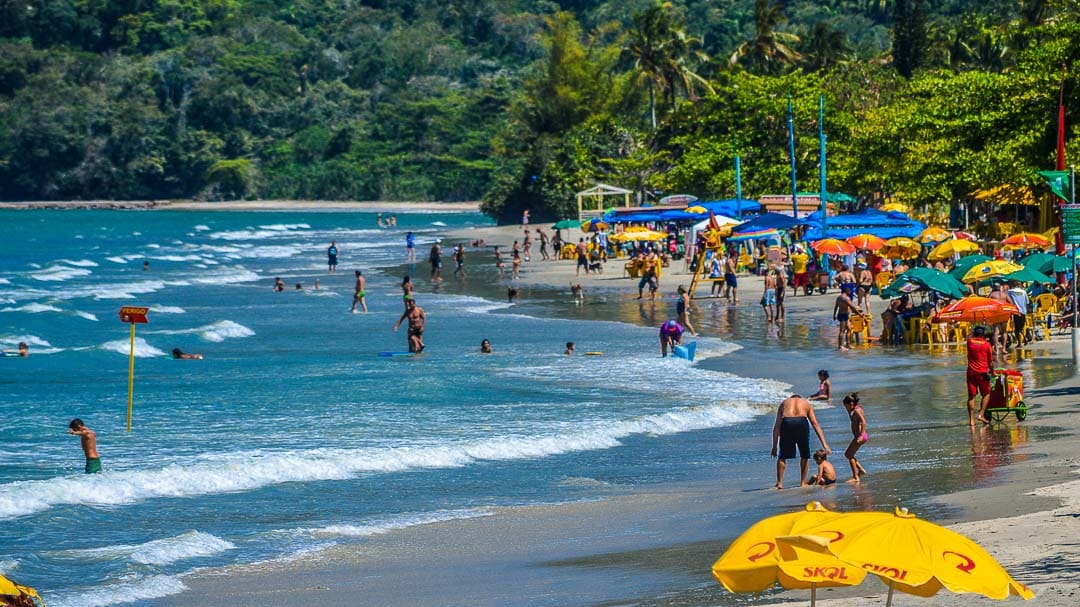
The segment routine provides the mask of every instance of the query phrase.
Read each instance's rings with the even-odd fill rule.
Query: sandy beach
[[[1017,578],[1038,593],[1031,605],[1061,607],[1080,603],[1080,584],[1074,574],[1080,564],[1078,508],[1080,504],[1075,410],[1080,383],[1073,375],[1067,335],[1013,355],[1009,363],[1039,370],[1045,385],[1027,388],[1028,419],[1019,424],[1012,418],[1000,430],[967,429],[961,404],[951,404],[960,423],[924,428],[899,425],[880,434],[899,453],[914,436],[942,436],[971,452],[950,462],[936,461],[932,453],[900,474],[870,476],[869,491],[840,496],[813,489],[767,490],[772,460],[761,460],[735,476],[718,470],[715,479],[623,494],[615,490],[599,501],[500,509],[482,518],[434,523],[369,537],[363,544],[342,546],[290,560],[207,572],[184,579],[189,590],[157,604],[306,605],[534,605],[567,604],[555,590],[569,584],[578,591],[573,605],[712,605],[734,603],[710,577],[708,568],[740,530],[725,523],[725,509],[754,499],[763,511],[795,509],[815,498],[841,510],[857,506],[889,511],[911,493],[916,514],[932,509],[936,523],[948,524],[982,544]],[[828,341],[833,296],[789,297],[787,337],[744,320],[753,316],[762,285],[757,277],[739,277],[744,306],[736,310],[706,299],[695,302],[692,318],[702,333],[729,338],[753,333],[764,350],[716,359],[717,370],[805,385],[810,371],[823,363],[850,376],[849,387],[903,403],[905,396],[916,399],[947,370],[954,375],[962,352],[941,357],[905,350],[885,352],[879,347],[822,358],[820,341]],[[675,285],[690,283],[680,260],[664,273],[659,300],[653,307],[632,303],[638,281],[622,278],[620,260],[609,263],[603,274],[575,276],[572,261],[539,262],[535,244],[532,262],[525,264],[519,283],[523,296],[555,301],[568,296],[568,283],[583,282],[588,298],[601,300],[622,320],[650,323],[665,317]],[[875,580],[861,586],[819,593],[829,605],[884,605],[886,588]],[[521,226],[461,230],[445,234],[444,246],[477,240],[508,246],[521,235]],[[946,591],[929,600],[897,594],[893,605],[946,605],[993,604],[988,598],[951,595]],[[975,481],[949,490],[951,480],[937,480],[937,465],[963,470],[976,466]],[[805,592],[770,592],[753,604],[806,603]],[[880,372],[881,367],[895,367],[923,378],[918,385]],[[490,253],[469,249],[469,264],[489,263]],[[765,415],[754,431],[765,435],[772,420]],[[608,520],[632,521],[631,525],[612,530]],[[932,491],[919,492],[920,483],[935,485]],[[820,345],[808,355],[805,347],[812,342]],[[499,280],[486,293],[500,293]],[[875,298],[875,315],[885,305]],[[716,491],[721,481],[729,491]]]

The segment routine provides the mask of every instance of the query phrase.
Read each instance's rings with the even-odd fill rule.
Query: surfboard
[[[696,342],[691,342],[684,345],[678,345],[674,346],[673,351],[674,356],[685,359],[692,362],[694,359],[696,352]]]
[[[604,352],[595,351],[591,351],[589,352],[585,352],[584,354],[588,356],[602,356]]]
[[[402,351],[404,352],[386,351],[377,353],[379,357],[392,357],[409,356],[413,356],[417,354],[413,352]]]

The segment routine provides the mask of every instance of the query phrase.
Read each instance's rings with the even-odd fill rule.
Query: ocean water
[[[693,477],[699,470],[759,457],[740,447],[719,453],[712,443],[684,439],[703,430],[737,435],[748,424],[761,425],[788,385],[719,371],[715,363],[741,347],[714,336],[699,340],[699,365],[657,357],[654,329],[592,315],[561,321],[544,304],[511,308],[497,279],[473,279],[473,288],[455,281],[446,257],[447,285],[433,288],[426,279],[427,264],[417,265],[417,300],[429,316],[424,355],[383,359],[378,352],[405,350],[405,331],[391,331],[402,310],[400,286],[406,229],[417,232],[420,260],[439,230],[489,223],[476,213],[401,213],[396,229],[378,229],[372,213],[0,211],[0,347],[30,344],[30,358],[0,358],[0,572],[37,587],[53,607],[153,604],[156,599],[184,591],[183,576],[198,569],[297,557],[323,547],[436,521],[487,516],[495,507],[591,500],[644,485]],[[137,326],[133,432],[125,432],[129,333],[116,314],[123,305],[149,306],[150,324]],[[78,439],[66,434],[67,423],[78,416],[96,431],[105,473],[85,476]],[[354,268],[366,275],[369,314],[349,314]],[[325,250],[333,239],[341,250],[338,274],[327,274]],[[562,356],[564,342],[577,341],[579,351],[604,351],[603,357]],[[167,353],[175,347],[205,355],[205,360],[172,360]],[[495,355],[477,353],[482,338],[492,339]],[[291,288],[281,294],[270,289],[276,276]]]

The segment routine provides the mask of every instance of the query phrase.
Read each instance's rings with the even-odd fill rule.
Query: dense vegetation
[[[1037,169],[1052,168],[1060,66],[1074,66],[1080,51],[1080,0],[688,0],[659,4],[654,0],[452,0],[424,3],[408,0],[0,0],[0,199],[280,198],[438,200],[482,199],[486,212],[507,219],[529,206],[538,216],[568,213],[576,191],[600,181],[645,191],[688,192],[707,198],[734,195],[734,150],[742,156],[746,195],[786,191],[789,186],[785,111],[789,94],[795,105],[799,182],[817,184],[817,96],[826,95],[830,188],[866,197],[894,196],[915,205],[946,207],[984,186],[1036,184]],[[1065,87],[1070,121],[1080,120],[1077,78],[1070,70]],[[1080,154],[1075,126],[1070,128],[1070,157]]]

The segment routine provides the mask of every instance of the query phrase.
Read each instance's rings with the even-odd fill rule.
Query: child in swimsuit
[[[831,384],[829,372],[823,369],[818,371],[817,375],[819,380],[819,390],[814,394],[808,397],[807,400],[827,401],[831,399]]]
[[[850,417],[853,438],[844,455],[848,459],[852,472],[852,478],[849,482],[859,483],[861,476],[866,474],[866,471],[857,460],[856,454],[860,447],[868,441],[867,426],[865,415],[859,401],[859,393],[852,393],[844,397],[843,404]]]
[[[807,482],[812,485],[827,486],[837,483],[837,478],[835,469],[831,463],[827,461],[827,453],[822,448],[814,452],[813,457],[818,466],[818,474],[810,477]]]

